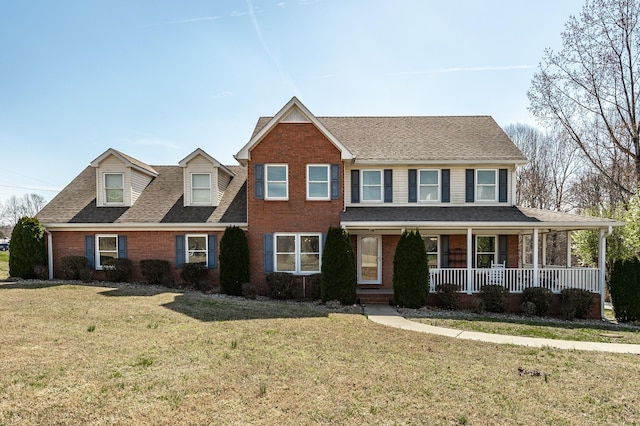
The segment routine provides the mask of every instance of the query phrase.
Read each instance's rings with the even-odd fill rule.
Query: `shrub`
[[[180,267],[180,275],[182,279],[187,286],[202,290],[207,289],[208,285],[207,281],[208,275],[208,269],[204,263],[183,263]]]
[[[459,285],[455,284],[447,283],[436,285],[437,301],[437,305],[446,309],[458,309],[460,305]]]
[[[9,258],[9,274],[13,277],[18,277],[26,279],[32,278],[36,278],[36,273],[35,268],[39,265],[43,266],[47,264],[47,260],[44,235],[44,230],[37,218],[22,217],[16,224],[12,232],[11,247]]]
[[[165,284],[167,279],[171,274],[171,267],[169,261],[158,259],[144,259],[139,262],[142,275],[149,284]]]
[[[553,293],[550,289],[542,287],[528,287],[523,290],[522,296],[522,300],[523,304],[529,302],[533,303],[534,307],[534,313],[527,313],[530,315],[536,314],[534,315],[544,316],[548,311],[552,303]]]
[[[77,280],[82,279],[81,274],[84,269],[89,269],[88,260],[83,256],[70,255],[62,257],[60,261],[60,266],[65,279],[73,280]]]
[[[521,309],[524,314],[528,316],[532,316],[537,314],[537,308],[535,303],[530,301],[525,301],[521,303]]]
[[[614,263],[610,279],[610,294],[616,318],[620,322],[630,322],[640,320],[640,260],[635,259],[625,261],[619,260]]]
[[[109,259],[102,263],[104,274],[105,272],[105,279],[110,282],[126,282],[131,274],[133,267],[132,261],[130,259],[122,258],[113,258]]]
[[[570,288],[561,290],[561,311],[564,318],[568,320],[576,318],[582,319],[586,318],[593,304],[593,298],[592,293],[587,290],[574,288]]]
[[[425,246],[419,231],[409,231],[405,230],[402,234],[399,240],[395,251],[393,263],[393,278],[394,302],[399,305],[410,308],[420,308],[426,304],[428,292],[428,269],[427,256]]]
[[[220,265],[219,277],[220,283],[220,292],[227,294],[240,296],[243,294],[242,289],[242,285],[249,282],[249,251],[247,238],[245,232],[238,227],[233,226],[226,228],[220,242],[220,253],[219,257]]]
[[[328,231],[322,255],[321,278],[321,297],[323,302],[337,300],[344,305],[354,304],[357,298],[356,294],[357,286],[357,275],[355,255],[349,239],[349,235],[343,228],[337,227],[330,227]]]
[[[483,304],[486,311],[500,313],[508,311],[509,289],[505,286],[494,284],[482,286],[478,295]]]
[[[305,288],[303,294],[303,298],[311,300],[317,300],[321,298],[321,274],[318,273],[306,276],[306,283]]]
[[[266,275],[267,295],[272,298],[282,300],[288,300],[293,299],[293,283],[294,277],[292,274],[281,272],[274,272]]]

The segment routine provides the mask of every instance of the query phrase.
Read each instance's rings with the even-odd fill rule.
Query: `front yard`
[[[230,298],[140,285],[96,286],[78,284],[17,282],[0,284],[0,359],[0,424],[7,424],[494,424],[638,424],[640,415],[636,378],[640,376],[637,356],[506,346],[465,341],[378,326],[359,314],[334,313],[321,306]]]

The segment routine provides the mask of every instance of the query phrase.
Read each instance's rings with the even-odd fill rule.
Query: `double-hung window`
[[[382,201],[382,170],[361,170],[361,185],[362,189],[361,198],[363,202],[372,201]]]
[[[265,194],[265,199],[276,200],[288,200],[288,165],[277,165],[269,164],[264,166],[266,174],[265,185],[266,189]]]
[[[95,243],[96,245],[96,269],[100,270],[103,269],[103,263],[108,260],[118,258],[118,235],[96,235]]]
[[[194,204],[211,204],[211,174],[207,173],[192,173],[191,176],[191,202]]]
[[[320,272],[320,246],[321,234],[309,233],[311,234],[275,234],[274,238],[275,250],[275,271],[279,272],[302,273],[315,273]]]
[[[329,165],[307,165],[307,199],[312,200],[330,200],[330,170]]]
[[[496,258],[496,236],[476,236],[476,267],[481,268],[487,268],[491,267],[492,262],[495,262]]]
[[[418,176],[419,200],[422,201],[439,201],[439,180],[439,170],[419,170]]]
[[[497,170],[485,170],[481,169],[476,171],[476,197],[477,201],[497,201]]]
[[[105,204],[120,204],[124,202],[124,175],[121,173],[106,173],[103,175]]]
[[[207,255],[208,253],[208,241],[207,235],[200,235],[194,234],[192,235],[186,235],[186,259],[185,259],[187,263],[202,263],[206,266],[208,263]]]
[[[429,268],[438,268],[438,236],[424,236],[423,239],[427,255],[427,259]]]

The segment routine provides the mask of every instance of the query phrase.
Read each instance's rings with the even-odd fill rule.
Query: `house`
[[[275,116],[260,118],[249,141],[234,156],[240,165],[224,166],[200,148],[173,166],[150,166],[111,148],[97,158],[37,215],[47,230],[51,276],[59,276],[59,258],[70,254],[84,254],[98,272],[105,258],[125,256],[135,261],[152,258],[167,259],[177,267],[183,262],[204,261],[210,267],[210,280],[217,281],[217,254],[219,239],[227,226],[238,226],[245,230],[249,241],[252,284],[264,289],[266,274],[276,271],[289,272],[303,278],[320,270],[324,235],[330,226],[342,226],[348,231],[357,256],[358,294],[360,301],[386,303],[392,298],[393,254],[404,229],[419,229],[427,247],[432,293],[438,283],[458,283],[469,302],[484,284],[500,282],[516,296],[527,286],[546,286],[557,292],[569,286],[591,290],[601,303],[604,289],[606,237],[619,221],[524,208],[515,205],[515,169],[528,161],[490,116],[392,117],[317,117],[294,96]],[[600,257],[599,268],[576,268],[567,252],[567,263],[559,267],[545,264],[546,235],[552,232],[567,233],[581,229],[599,229]],[[514,296],[514,308],[520,304]]]

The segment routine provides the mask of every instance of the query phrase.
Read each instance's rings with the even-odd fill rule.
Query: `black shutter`
[[[499,169],[499,202],[507,202],[507,169]]]
[[[331,193],[331,199],[340,199],[340,171],[339,164],[331,164],[330,168],[331,178],[330,177],[331,187],[330,189]]]
[[[449,258],[450,246],[449,235],[441,235],[440,238],[440,268],[449,268]]]
[[[465,202],[474,202],[475,198],[474,190],[475,190],[475,169],[466,169],[465,174]]]
[[[441,202],[447,203],[450,202],[450,169],[441,169]]]
[[[273,238],[274,238],[273,234],[263,234],[264,266],[264,273],[270,273],[274,272],[274,251]]]
[[[254,193],[256,199],[264,199],[264,164],[255,164],[254,169]]]
[[[408,169],[408,203],[417,203],[417,169]]]
[[[94,235],[85,235],[85,257],[87,260],[89,267],[93,269],[95,266],[95,239]]]
[[[359,182],[360,172],[358,169],[352,169],[351,172],[351,203],[360,203],[360,186]]]
[[[507,256],[508,250],[508,236],[506,235],[499,235],[498,240],[498,263],[502,264],[504,262],[506,267]]]
[[[175,235],[175,244],[176,260],[175,264],[177,269],[184,263],[186,258],[185,249],[185,235]]]
[[[384,188],[384,203],[393,203],[393,194],[392,169],[384,169],[384,180],[383,184]]]

